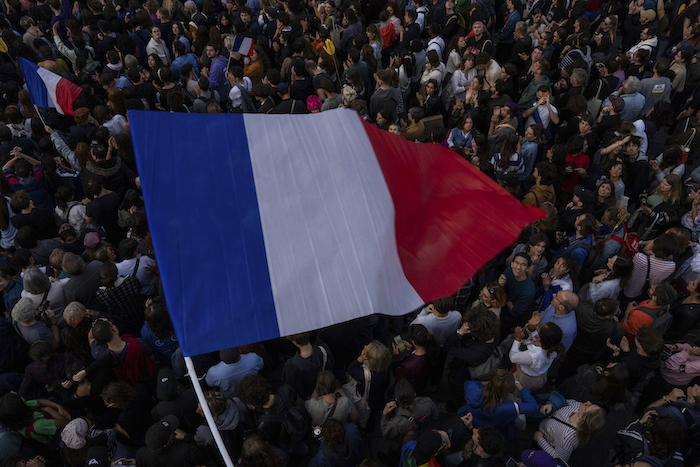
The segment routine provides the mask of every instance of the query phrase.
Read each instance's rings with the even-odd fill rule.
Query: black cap
[[[180,388],[176,373],[170,368],[163,368],[158,372],[157,393],[158,400],[167,401],[171,401],[176,399],[180,394]]]
[[[595,201],[595,197],[594,193],[590,190],[581,187],[577,185],[574,188],[574,193],[581,201],[586,208],[594,205]]]
[[[177,417],[171,414],[165,417],[155,424],[150,427],[146,433],[145,437],[145,441],[148,447],[154,450],[161,449],[167,445],[171,437],[179,425],[179,421]]]
[[[84,467],[109,467],[110,465],[107,447],[101,446],[96,446],[89,448],[84,465]]]
[[[416,462],[416,465],[421,465],[429,462],[432,457],[437,454],[441,447],[443,442],[442,436],[435,431],[430,430],[423,433],[418,440],[413,452],[413,456]]]

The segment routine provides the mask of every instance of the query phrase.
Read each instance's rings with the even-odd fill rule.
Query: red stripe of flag
[[[396,215],[395,224],[398,252],[406,277],[423,299],[428,301],[453,294],[487,262],[513,242],[526,225],[545,216],[539,208],[522,206],[518,200],[457,154],[437,144],[416,144],[398,136],[389,134],[364,121],[365,129],[373,147],[393,200]]]

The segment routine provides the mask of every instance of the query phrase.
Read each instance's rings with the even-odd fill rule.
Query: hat
[[[656,14],[654,10],[650,9],[645,9],[647,10],[642,10],[640,13],[640,18],[644,18],[648,22],[654,21],[656,18]]]
[[[110,465],[107,447],[101,446],[94,446],[89,449],[87,455],[85,462],[84,467],[109,467]]]
[[[523,450],[521,457],[521,461],[528,467],[556,467],[557,463],[551,455],[543,451]]]
[[[25,322],[30,320],[34,317],[36,310],[35,306],[31,299],[24,297],[19,300],[15,305],[12,310],[11,315],[14,321],[19,322]]]
[[[574,188],[574,194],[583,202],[584,206],[589,207],[593,205],[595,201],[595,197],[594,193],[590,190],[581,187],[577,185]]]
[[[84,247],[91,249],[93,249],[99,244],[100,238],[98,233],[93,231],[91,232],[87,232],[84,237],[83,244],[84,242]]]
[[[423,433],[417,441],[417,443],[413,451],[413,456],[416,462],[416,465],[421,465],[430,461],[430,458],[437,454],[441,447],[443,442],[442,436],[438,432],[430,430]]]
[[[179,425],[179,421],[177,417],[171,414],[166,416],[147,430],[145,437],[145,441],[148,447],[154,450],[160,449],[166,446],[175,431]]]
[[[158,372],[157,393],[158,400],[167,401],[171,401],[176,399],[180,395],[179,385],[175,371],[170,368],[163,368]]]
[[[613,109],[615,113],[619,113],[624,109],[625,103],[624,99],[618,96],[612,96],[611,94],[610,98],[610,102]]]
[[[184,7],[190,10],[195,11],[197,10],[196,3],[192,0],[188,0],[184,3]]]
[[[283,95],[288,93],[289,92],[289,88],[287,84],[288,83],[280,82],[277,86],[277,90],[280,95]]]
[[[86,316],[86,311],[85,307],[80,303],[75,301],[68,304],[65,308],[63,314],[63,318],[68,325],[75,326]]]
[[[518,114],[520,109],[518,104],[516,102],[512,101],[507,101],[504,106],[509,107],[511,110],[512,115],[516,115]]]
[[[86,437],[88,430],[88,425],[86,420],[82,418],[78,418],[69,422],[64,428],[61,434],[61,441],[65,444],[67,448],[77,450],[82,448],[86,443]]]

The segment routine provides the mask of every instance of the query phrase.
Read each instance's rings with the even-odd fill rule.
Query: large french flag
[[[311,115],[215,114],[160,113],[132,111],[129,115],[148,218],[168,308],[184,354],[189,356],[319,328],[375,313],[401,316],[429,300],[453,294],[487,261],[515,240],[522,227],[544,215],[538,208],[525,207],[458,155],[435,144],[416,144],[367,124],[352,110],[339,109]]]
[[[67,115],[75,115],[72,108],[74,102],[82,90],[81,88],[65,78],[41,67],[30,61],[20,57],[20,62],[22,73],[32,100],[33,104],[40,107],[54,107],[60,114]]]

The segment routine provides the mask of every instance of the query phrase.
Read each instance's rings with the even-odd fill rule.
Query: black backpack
[[[282,400],[284,408],[282,413],[268,413],[260,417],[259,423],[278,423],[282,425],[280,438],[280,442],[285,445],[292,446],[305,439],[309,431],[310,424],[308,418],[308,414],[292,401],[289,396],[285,387],[281,387],[274,395]]]
[[[578,283],[583,284],[588,283],[593,278],[594,272],[600,261],[601,252],[590,245],[583,242],[581,242],[575,246],[567,253],[570,255],[578,248],[583,248],[587,250],[588,254],[578,272]]]

